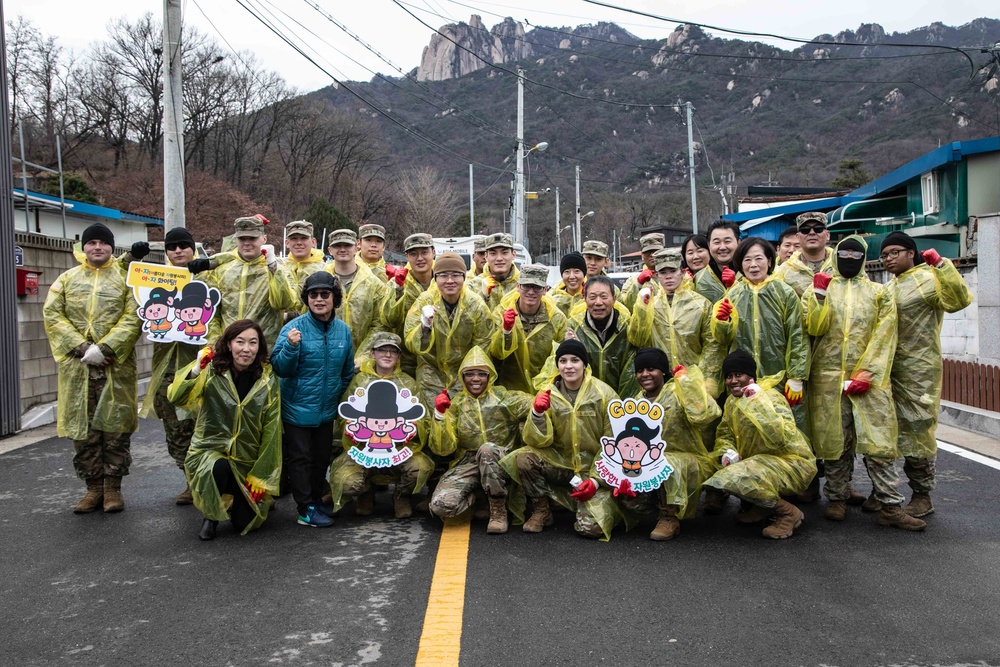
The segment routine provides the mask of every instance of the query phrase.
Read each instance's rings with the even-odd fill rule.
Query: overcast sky
[[[842,0],[820,4],[786,0],[751,3],[741,0],[699,0],[695,2],[668,2],[664,0],[620,0],[614,4],[685,20],[731,28],[810,38],[822,33],[856,28],[863,22],[880,23],[888,32],[904,31],[938,21],[951,25],[960,25],[989,14],[998,15],[990,3],[956,0],[946,3],[917,0]],[[241,0],[244,4],[270,11],[284,22],[297,41],[308,43],[316,60],[337,76],[353,80],[370,80],[373,71],[398,74],[313,8],[315,4],[406,72],[419,64],[422,50],[433,33],[389,0]],[[434,27],[468,18],[478,12],[488,28],[506,16],[543,26],[573,26],[600,21],[612,21],[644,38],[664,38],[677,24],[645,18],[575,0],[512,0],[485,3],[479,0],[407,0],[413,12]],[[279,72],[290,84],[307,91],[328,85],[331,80],[262,25],[235,0],[183,0],[185,22],[239,50],[252,50],[266,66]],[[56,37],[65,48],[82,52],[90,43],[105,38],[108,20],[124,16],[134,19],[149,11],[162,17],[163,4],[154,0],[100,0],[91,3],[78,0],[3,0],[4,17],[9,21],[22,14],[44,33]],[[544,6],[545,12],[531,7]]]

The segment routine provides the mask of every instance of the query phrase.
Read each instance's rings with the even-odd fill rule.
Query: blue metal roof
[[[760,209],[743,213],[732,213],[721,217],[726,220],[742,223],[762,218],[770,219],[779,215],[787,215],[819,210],[832,210],[849,203],[866,199],[893,189],[927,172],[948,164],[962,161],[966,156],[1000,151],[1000,135],[981,139],[952,143],[940,147],[843,196]]]
[[[126,212],[115,209],[66,198],[66,202],[72,204],[71,213],[76,214],[126,222],[137,222],[142,224],[163,226],[164,222],[162,219]],[[60,203],[59,197],[28,190],[30,196],[48,201],[59,207]],[[23,189],[13,188],[14,192],[23,193]]]

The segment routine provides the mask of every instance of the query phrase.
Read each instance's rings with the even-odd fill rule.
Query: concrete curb
[[[945,424],[990,437],[1000,439],[1000,413],[980,409],[947,401],[941,401],[939,422]]]

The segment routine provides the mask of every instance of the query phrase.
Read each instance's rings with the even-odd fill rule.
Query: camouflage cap
[[[487,237],[483,236],[474,240],[474,253],[482,252],[486,252]]]
[[[547,280],[549,274],[549,270],[547,266],[538,264],[528,264],[520,267],[520,272],[518,281],[520,285],[534,285],[544,287],[548,285]]]
[[[383,226],[376,224],[366,224],[359,227],[358,233],[358,237],[362,239],[373,236],[385,240],[385,229]]]
[[[347,229],[338,229],[331,233],[327,241],[328,247],[339,244],[356,244],[357,240],[357,234],[353,230]]]
[[[262,218],[255,216],[241,217],[236,219],[234,225],[235,228],[234,237],[239,238],[256,238],[264,234],[264,222]]]
[[[651,233],[642,236],[640,239],[641,252],[654,252],[664,248],[664,234],[660,233]]]
[[[513,249],[513,239],[512,235],[504,233],[494,233],[485,238],[485,250],[496,248],[508,248]]]
[[[584,242],[582,254],[587,255],[593,255],[607,258],[609,251],[609,246],[603,242],[595,240],[589,240]]]
[[[402,351],[402,339],[397,335],[390,332],[378,332],[373,335],[371,342],[371,350],[386,346],[393,346]]]
[[[807,222],[814,221],[827,225],[828,223],[828,218],[826,214],[822,212],[807,212],[799,215],[796,219],[796,227],[803,225]]]
[[[664,248],[654,253],[653,257],[655,262],[655,269],[659,271],[665,268],[679,269],[682,265],[682,255],[680,247],[673,247],[669,248]]]
[[[430,234],[422,233],[409,235],[404,241],[404,252],[414,249],[423,248],[434,248],[433,240]]]
[[[312,223],[304,220],[297,220],[287,224],[285,228],[285,233],[286,237],[290,237],[294,235],[303,235],[312,237],[314,233],[314,229]]]

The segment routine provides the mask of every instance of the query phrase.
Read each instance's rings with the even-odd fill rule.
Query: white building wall
[[[138,222],[129,222],[104,218],[99,219],[89,216],[74,215],[72,209],[68,209],[66,215],[66,231],[65,238],[78,240],[83,231],[90,225],[97,221],[104,223],[111,230],[115,237],[116,244],[120,246],[129,246],[135,242],[148,240],[146,226]],[[26,223],[23,211],[15,211],[14,223],[16,231],[28,231],[54,237],[64,238],[62,218],[58,210],[46,210],[29,211],[29,219],[30,229],[26,229]]]

